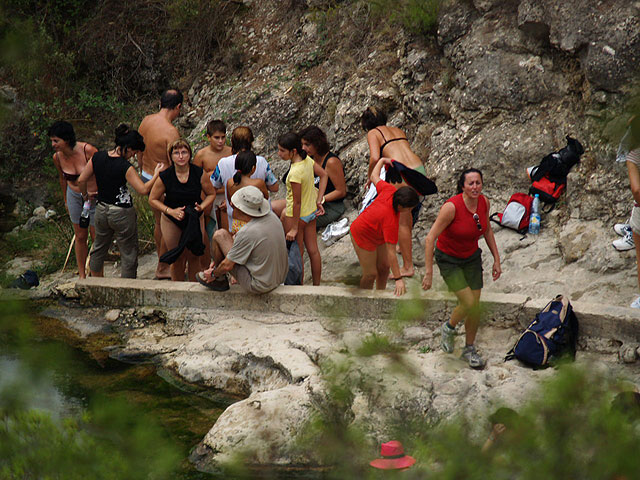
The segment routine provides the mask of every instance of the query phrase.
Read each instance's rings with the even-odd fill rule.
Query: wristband
[[[402,276],[395,278],[392,277],[393,280],[395,281],[402,280]]]
[[[165,215],[169,214],[168,213],[169,207],[167,206],[165,211]]]

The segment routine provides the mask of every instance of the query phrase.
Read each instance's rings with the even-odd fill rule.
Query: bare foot
[[[155,279],[158,280],[170,279],[171,278],[170,269],[170,265],[166,263],[160,262],[158,262],[158,263],[155,274]]]
[[[400,276],[404,278],[407,277],[413,277],[415,272],[413,267],[407,269],[407,268],[402,267],[400,270]],[[389,279],[394,279],[393,274],[394,273],[390,272],[389,277]]]

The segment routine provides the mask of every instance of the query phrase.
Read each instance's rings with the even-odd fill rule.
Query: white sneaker
[[[616,234],[620,236],[624,236],[632,232],[630,225],[627,223],[617,223],[619,224],[615,224],[613,228]]]
[[[632,249],[635,247],[633,236],[631,232],[629,232],[621,238],[613,241],[612,244],[615,249],[619,251],[624,251]]]
[[[632,308],[640,308],[640,296],[630,304],[631,309]]]

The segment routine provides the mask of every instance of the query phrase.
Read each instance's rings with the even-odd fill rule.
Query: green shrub
[[[155,249],[154,230],[155,221],[153,211],[150,206],[148,200],[148,196],[140,195],[134,192],[132,195],[135,209],[136,209],[138,220],[138,232],[139,252],[140,254],[156,250]]]
[[[393,24],[400,25],[408,31],[415,34],[426,36],[432,35],[436,32],[437,26],[438,13],[442,4],[442,0],[365,0],[370,5],[372,13],[379,18],[386,18]]]
[[[51,273],[62,268],[73,234],[73,228],[69,219],[64,216],[59,219],[51,219],[35,226],[30,231],[22,230],[16,233],[6,234],[0,237],[0,266],[16,257],[24,257],[43,262],[42,266],[35,269],[39,275]],[[67,268],[72,268],[75,263],[75,257],[72,251]],[[0,280],[4,287],[14,279],[6,276]]]

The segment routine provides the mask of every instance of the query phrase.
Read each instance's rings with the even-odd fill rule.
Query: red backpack
[[[510,198],[503,212],[501,213],[495,213],[490,216],[490,220],[504,227],[509,228],[523,234],[528,231],[530,217],[533,198],[527,194],[523,193],[514,193]]]
[[[530,195],[539,194],[540,201],[546,204],[553,206],[557,201],[565,190],[566,188],[566,178],[562,181],[553,181],[548,176],[544,176],[537,181],[533,181],[529,191]]]

